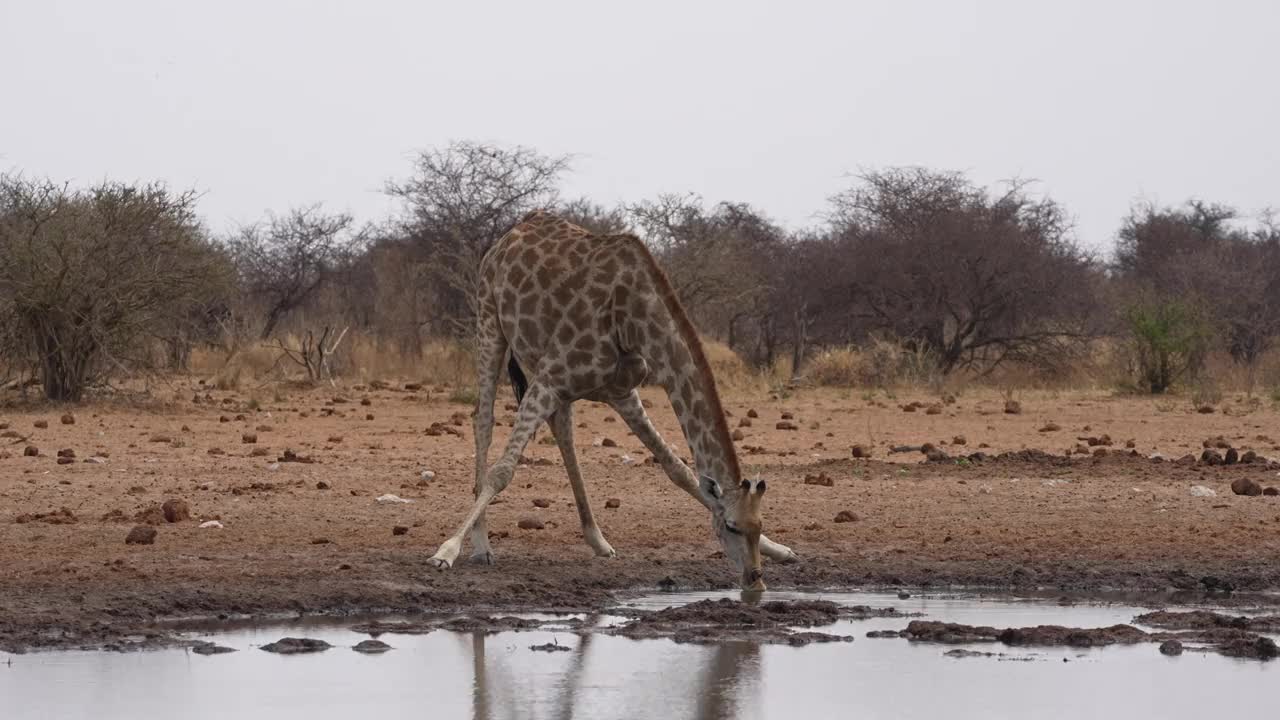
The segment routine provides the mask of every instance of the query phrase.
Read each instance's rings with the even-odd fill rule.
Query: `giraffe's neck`
[[[734,487],[740,478],[739,464],[713,378],[704,361],[698,362],[695,357],[702,359],[701,348],[692,347],[678,334],[666,340],[654,354],[656,381],[666,392],[692,454],[695,468],[699,476],[708,476],[729,487]]]

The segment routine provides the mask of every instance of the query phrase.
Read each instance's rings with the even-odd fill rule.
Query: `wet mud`
[[[1013,628],[1002,628],[923,620],[912,621],[899,635],[912,642],[950,644],[998,643],[1009,646],[1090,648],[1145,643],[1160,643],[1160,652],[1167,655],[1180,655],[1189,643],[1197,643],[1196,649],[1239,658],[1269,660],[1280,654],[1274,641],[1253,631],[1274,632],[1276,616],[1258,618],[1232,617],[1206,611],[1175,613],[1162,611],[1137,616],[1134,622],[1177,630],[1148,632],[1132,625],[1120,624],[1098,628],[1076,628],[1053,625]],[[885,633],[876,637],[892,637]]]

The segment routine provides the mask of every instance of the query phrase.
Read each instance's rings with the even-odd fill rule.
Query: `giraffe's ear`
[[[705,498],[714,503],[719,503],[722,497],[722,492],[718,482],[709,476],[703,475],[700,479],[699,488]]]

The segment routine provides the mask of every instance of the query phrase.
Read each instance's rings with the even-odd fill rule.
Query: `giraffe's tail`
[[[513,353],[509,358],[508,365],[508,373],[512,387],[516,397],[517,405],[521,402],[528,388],[528,380],[517,361]]]

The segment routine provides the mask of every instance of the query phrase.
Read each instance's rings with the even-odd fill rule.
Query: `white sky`
[[[1084,1],[666,2],[517,2],[366,0],[360,2],[0,0],[0,169],[79,182],[159,179],[206,192],[201,208],[215,231],[294,205],[318,202],[375,221],[395,207],[381,192],[385,179],[406,175],[411,151],[460,139],[502,142],[579,155],[565,190],[606,203],[640,200],[660,192],[696,191],[710,200],[749,201],[792,228],[812,222],[858,169],[913,164],[966,171],[981,184],[1015,176],[1034,178],[1077,217],[1079,236],[1088,247],[1107,247],[1130,203],[1140,198],[1176,204],[1193,195],[1255,212],[1280,200],[1280,2]]]

